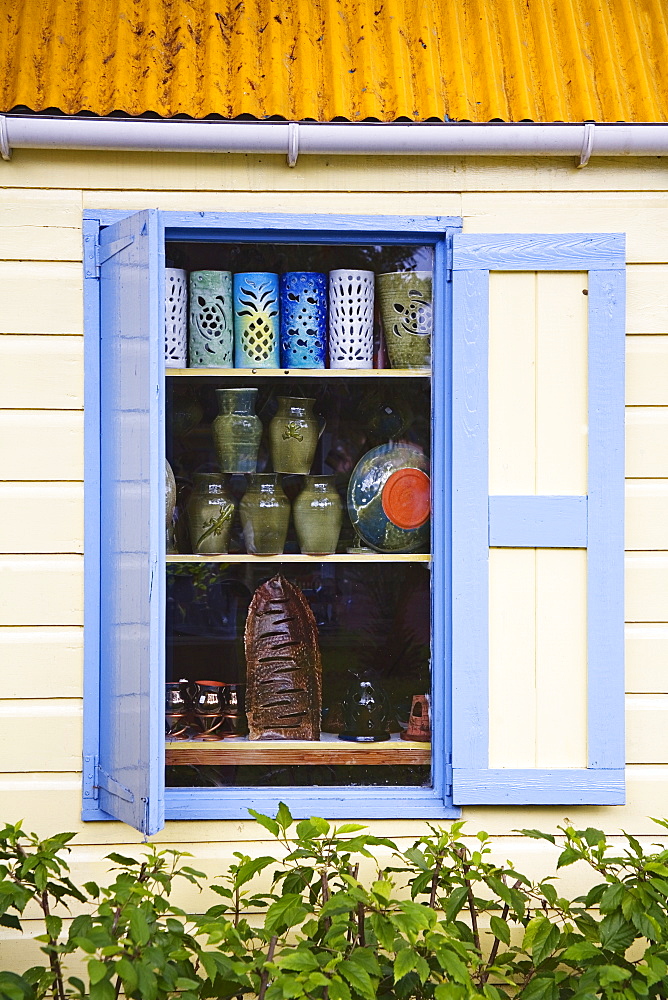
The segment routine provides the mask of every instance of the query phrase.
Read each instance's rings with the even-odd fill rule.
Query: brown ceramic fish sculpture
[[[271,739],[319,740],[321,713],[321,662],[317,627],[313,613],[301,590],[279,574],[256,589],[249,608],[245,630],[245,649],[247,672],[246,708],[250,740]]]

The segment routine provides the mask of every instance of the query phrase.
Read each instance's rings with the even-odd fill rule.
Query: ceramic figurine
[[[166,542],[167,552],[171,553],[175,551],[174,541],[173,522],[177,494],[175,477],[170,464],[166,460],[165,465],[166,482],[165,483],[166,505]]]
[[[188,718],[191,708],[186,679],[182,679],[175,682],[166,682],[165,722],[166,738],[171,739],[182,739],[187,738],[188,730]]]
[[[249,272],[234,274],[235,368],[278,368],[280,361],[279,332],[279,283],[278,274],[267,272]]]
[[[303,489],[293,503],[293,513],[296,531],[302,553],[313,555],[331,554],[335,552],[342,524],[342,501],[334,485],[335,476],[307,476]]]
[[[190,300],[188,342],[190,367],[213,367],[232,368],[234,364],[234,335],[233,316],[232,275],[229,271],[202,270],[190,273]]]
[[[432,313],[432,276],[430,271],[407,271],[381,274],[377,277],[380,307],[388,355],[392,368],[425,370],[429,368],[431,355]]]
[[[165,273],[165,367],[186,367],[187,359],[187,272],[181,269],[166,267]]]
[[[256,555],[275,555],[283,552],[288,529],[290,513],[290,502],[280,486],[277,475],[269,473],[251,475],[249,488],[240,502],[240,514],[246,548],[249,553]]]
[[[328,282],[326,274],[315,272],[288,272],[280,277],[281,368],[324,368],[327,354],[327,306]]]
[[[378,677],[373,670],[367,670],[356,676],[344,697],[343,704],[344,730],[338,735],[341,740],[357,742],[378,742],[390,739],[391,706],[389,698]]]
[[[235,509],[234,497],[226,488],[223,475],[216,473],[199,473],[194,475],[194,485],[187,507],[188,524],[193,553],[227,553]]]
[[[373,367],[374,275],[372,271],[344,269],[329,271],[329,346],[330,368],[345,369],[365,369]]]
[[[321,430],[313,410],[315,399],[277,396],[278,409],[269,426],[269,434],[271,458],[274,471],[286,474],[295,474],[308,475],[310,471]]]
[[[215,389],[220,412],[212,424],[214,444],[221,471],[227,473],[252,473],[256,471],[257,457],[262,431],[262,425],[255,413],[257,388]]]
[[[413,695],[412,702],[407,729],[400,734],[402,739],[422,742],[431,742],[430,714],[429,695]]]
[[[348,483],[348,510],[353,526],[365,544],[379,552],[416,552],[428,547],[430,535],[430,493],[429,464],[421,449],[411,444],[391,443],[369,450],[357,464]]]
[[[318,632],[313,612],[301,591],[279,574],[256,589],[249,608],[244,635],[247,677],[247,697],[246,706],[250,740],[283,739],[319,740],[322,696],[321,667]]]
[[[194,682],[193,687],[192,703],[196,722],[202,737],[206,739],[221,739],[222,735],[219,731],[223,724],[223,715],[225,703],[225,686],[222,682],[209,680],[199,680]]]

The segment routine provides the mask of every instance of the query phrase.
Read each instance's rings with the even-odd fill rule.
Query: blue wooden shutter
[[[101,334],[100,355],[101,430],[100,615],[100,739],[97,781],[100,809],[148,834],[155,833],[164,824],[164,492],[165,488],[162,371],[164,349],[158,271],[160,256],[157,211],[142,211],[102,230],[99,245]]]
[[[453,363],[452,654],[453,800],[455,804],[615,804],[624,802],[623,555],[624,317],[624,238],[618,234],[568,235],[455,235],[453,239]],[[588,486],[587,496],[488,496],[488,347],[490,271],[587,271],[588,275]],[[490,545],[535,548],[587,548],[587,768],[490,768],[488,753],[489,716],[488,575]],[[507,718],[508,727],[522,725],[521,718]]]

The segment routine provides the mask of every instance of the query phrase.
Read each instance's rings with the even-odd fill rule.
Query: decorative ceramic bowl
[[[357,464],[349,481],[347,502],[349,514],[354,527],[364,543],[379,552],[408,553],[427,549],[430,537],[430,496],[429,463],[421,450],[413,445],[389,443],[375,448],[366,453]]]

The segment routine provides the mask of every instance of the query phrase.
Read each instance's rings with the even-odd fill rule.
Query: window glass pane
[[[378,275],[409,271],[432,272],[432,248],[409,246],[338,246],[279,244],[167,244],[168,265],[191,271],[273,272],[359,269],[374,272],[373,356],[367,369],[167,369],[167,457],[176,480],[176,509],[168,532],[167,579],[167,784],[171,786],[231,786],[430,785],[431,599],[429,493],[431,438],[431,399],[429,363],[416,370],[390,366],[387,349],[389,308],[394,312],[394,337],[425,341],[425,310],[431,304],[426,282],[404,300],[387,281],[382,310]],[[273,638],[265,639],[262,616],[276,610],[268,596],[277,585],[286,611]],[[259,438],[251,465],[257,475],[238,470],[244,443],[231,440],[236,434]],[[248,429],[217,419],[242,407],[254,428]],[[296,472],[296,457],[309,435],[313,445],[306,469]],[[283,517],[288,528],[277,547],[266,539]]]

